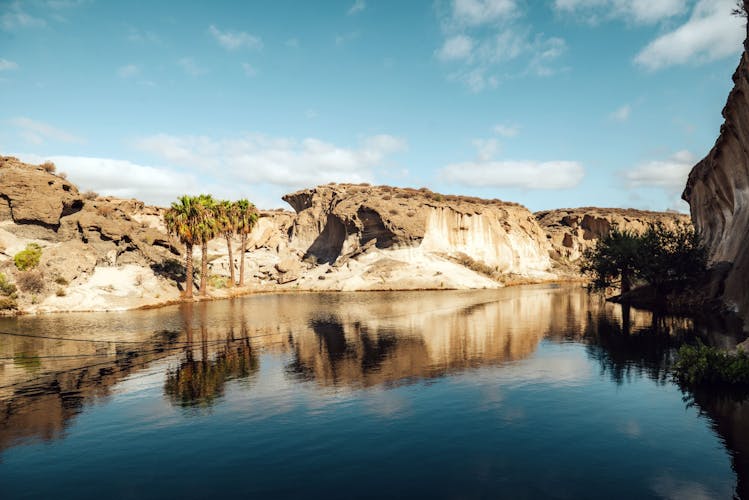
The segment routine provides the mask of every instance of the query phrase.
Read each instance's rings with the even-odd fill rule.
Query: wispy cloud
[[[31,15],[23,8],[22,3],[17,1],[7,3],[3,8],[0,3],[0,26],[3,30],[10,31],[26,28],[39,28],[44,27],[48,24],[44,19]]]
[[[585,174],[584,168],[580,163],[572,161],[553,161],[547,162],[506,160],[502,161],[479,161],[450,164],[440,169],[440,176],[443,180],[463,186],[476,187],[504,187],[528,189],[552,190],[573,188],[581,182]]]
[[[10,123],[19,129],[19,134],[28,142],[32,144],[39,145],[51,140],[52,141],[67,143],[75,143],[80,144],[85,143],[84,139],[66,131],[58,128],[46,123],[38,121],[25,117],[18,117],[10,120]]]
[[[365,0],[356,0],[352,6],[348,9],[347,14],[349,15],[353,15],[363,11],[366,7],[366,3]]]
[[[744,26],[745,20],[730,13],[737,3],[733,0],[698,0],[688,21],[674,30],[660,36],[647,45],[635,58],[635,64],[652,71],[675,65],[690,64],[700,64],[739,54],[742,49],[742,42],[745,35]]]
[[[221,46],[228,50],[236,50],[242,48],[253,50],[261,50],[263,47],[263,43],[261,38],[246,32],[240,31],[221,30],[212,24],[209,28],[209,32],[217,41]]]
[[[296,38],[291,38],[286,40],[285,44],[287,47],[294,48],[299,48],[300,44],[298,39]]]
[[[178,60],[177,63],[188,75],[194,76],[198,76],[207,73],[207,70],[201,66],[192,58],[188,57],[185,57]]]
[[[343,34],[339,34],[335,36],[335,44],[338,46],[343,46],[348,43],[358,38],[359,33],[355,31]]]
[[[15,70],[19,67],[17,63],[6,59],[0,58],[0,71],[6,71]]]
[[[582,21],[594,24],[613,19],[623,19],[634,24],[651,24],[683,14],[687,7],[687,0],[554,0],[554,9],[559,13],[573,16]]]
[[[244,72],[245,76],[250,77],[254,77],[257,75],[257,71],[255,67],[248,63],[245,62],[240,64]]]
[[[536,33],[522,21],[524,13],[518,0],[452,0],[447,14],[443,15],[441,23],[444,38],[441,45],[433,54],[451,69],[448,78],[462,83],[474,92],[497,87],[501,78],[512,76],[551,76],[562,69],[556,62],[566,52],[567,44],[562,38]]]
[[[622,123],[628,121],[630,117],[632,110],[630,105],[626,104],[617,109],[609,114],[609,119],[616,122]]]
[[[122,66],[117,69],[117,75],[121,78],[131,78],[136,76],[140,74],[140,69],[137,65],[133,64],[128,64],[123,66]]]
[[[493,127],[493,132],[500,136],[505,137],[515,137],[520,133],[520,128],[518,125],[498,124]]]
[[[135,144],[135,148],[153,155],[172,166],[185,168],[195,172],[210,172],[212,176],[229,183],[264,183],[285,188],[296,188],[330,182],[359,182],[372,181],[375,175],[375,169],[382,166],[385,160],[391,155],[404,150],[407,146],[403,139],[386,134],[364,137],[357,147],[349,148],[340,146],[315,138],[299,140],[255,134],[249,134],[236,137],[178,136],[163,134],[141,138]]]

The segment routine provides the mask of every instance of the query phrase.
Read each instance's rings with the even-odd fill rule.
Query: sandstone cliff
[[[581,208],[548,210],[535,213],[535,217],[546,233],[554,251],[553,257],[561,262],[572,264],[580,258],[584,251],[594,246],[597,240],[608,233],[612,227],[629,230],[640,233],[655,224],[662,224],[668,227],[672,227],[677,223],[689,224],[690,220],[687,215],[674,212],[658,212],[630,209],[585,207]]]
[[[744,42],[744,51],[737,69],[733,75],[734,87],[723,110],[725,121],[720,130],[720,135],[708,155],[693,168],[682,196],[689,203],[693,222],[707,246],[712,274],[712,280],[708,288],[709,298],[720,299],[728,309],[738,313],[746,318],[749,311],[749,288],[747,280],[749,276],[749,58],[749,43]]]

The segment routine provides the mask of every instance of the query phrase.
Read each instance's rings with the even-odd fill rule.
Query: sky
[[[736,0],[292,0],[231,1],[0,0],[0,153],[36,163],[51,159],[80,189],[167,205],[180,195],[206,192],[225,199],[248,198],[262,208],[286,207],[282,194],[331,182],[369,182],[519,202],[533,210],[585,206],[689,210],[680,197],[690,168],[709,152],[719,133],[723,109],[741,53],[745,19],[730,14]]]

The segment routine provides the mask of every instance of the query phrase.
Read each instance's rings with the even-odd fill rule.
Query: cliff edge
[[[721,301],[727,309],[749,320],[749,287],[747,281],[749,274],[749,70],[749,36],[744,43],[744,50],[739,64],[733,76],[734,85],[722,113],[725,120],[716,143],[707,156],[692,168],[682,198],[689,203],[692,220],[707,246],[712,279],[707,287],[709,298]],[[745,1],[744,5],[749,8],[749,1]]]

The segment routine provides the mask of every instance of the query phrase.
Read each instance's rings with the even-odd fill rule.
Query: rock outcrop
[[[668,227],[673,227],[676,223],[690,224],[690,219],[687,215],[674,212],[658,212],[630,209],[586,207],[582,208],[548,210],[535,213],[535,217],[546,233],[554,251],[553,258],[563,263],[573,263],[581,257],[584,251],[595,245],[596,241],[606,234],[614,227],[641,233],[654,224],[662,224]]]
[[[135,200],[122,200],[89,193],[81,194],[73,184],[54,172],[54,165],[35,166],[23,163],[12,157],[0,157],[0,272],[10,278],[22,279],[11,258],[32,242],[43,248],[40,264],[41,282],[18,296],[18,306],[27,311],[86,307],[86,299],[95,298],[99,308],[106,308],[107,294],[114,295],[124,308],[130,303],[124,299],[130,294],[135,296],[133,305],[149,304],[150,294],[176,299],[179,291],[167,280],[159,279],[152,270],[171,258],[179,258],[180,251],[165,233],[160,210]],[[151,290],[128,283],[126,287],[116,281],[124,279],[154,285]],[[116,270],[114,274],[104,268]]]
[[[421,190],[341,184],[322,186],[289,194],[283,198],[298,212],[290,236],[290,247],[304,253],[304,257],[318,263],[335,264],[352,256],[361,254],[364,246],[368,244],[378,250],[412,249],[449,258],[468,258],[504,274],[532,275],[547,272],[552,264],[549,255],[550,247],[543,232],[528,209],[517,204],[493,200],[441,195],[425,189]]]
[[[727,308],[749,320],[749,231],[749,54],[749,43],[745,41],[743,54],[737,69],[733,75],[734,87],[730,93],[723,111],[724,123],[721,127],[719,137],[708,155],[693,168],[682,196],[689,203],[693,223],[702,236],[709,252],[709,263],[712,271],[711,282],[708,287],[711,298],[720,300]]]

